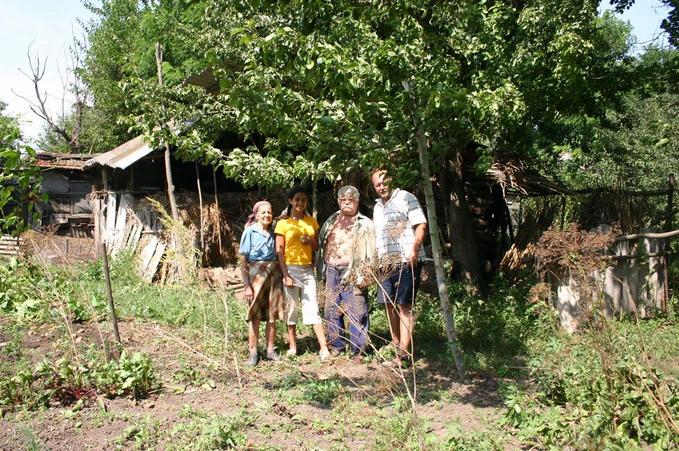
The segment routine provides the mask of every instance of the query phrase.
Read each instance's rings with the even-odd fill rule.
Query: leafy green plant
[[[159,441],[162,435],[162,429],[159,421],[146,417],[137,421],[133,424],[127,427],[113,442],[120,446],[133,445],[134,449],[152,449]]]
[[[329,407],[341,392],[341,382],[337,379],[326,379],[328,380],[314,381],[307,382],[304,387],[303,396],[306,401],[318,403]]]
[[[118,361],[102,362],[100,354],[92,353],[79,363],[65,357],[52,361],[44,359],[33,370],[26,368],[18,370],[14,375],[0,379],[0,406],[9,410],[21,405],[29,410],[42,406],[47,406],[51,402],[69,405],[79,400],[91,398],[97,393],[112,398],[120,396],[129,396],[135,399],[143,398],[161,387],[149,357],[141,353],[128,354],[124,350]]]
[[[497,451],[505,449],[502,442],[497,438],[487,433],[478,432],[474,431],[470,432],[463,431],[457,423],[451,423],[448,427],[443,448],[447,450],[462,451]]]
[[[181,361],[181,368],[174,373],[172,377],[175,382],[197,386],[201,386],[209,380],[202,374],[200,370],[188,365],[185,361]]]
[[[25,263],[16,258],[12,258],[5,263],[0,262],[0,310],[7,313],[14,313],[21,319],[33,318],[44,305],[44,300],[40,298],[34,287],[34,269]]]
[[[103,365],[94,365],[91,371],[91,378],[97,390],[109,397],[124,396],[129,396],[135,399],[145,398],[154,391],[160,388],[160,382],[155,372],[152,361],[147,355],[139,353],[128,354],[124,350],[119,359]]]
[[[232,449],[243,447],[247,437],[243,430],[253,422],[252,418],[243,412],[232,416],[213,415],[193,409],[186,405],[179,416],[188,420],[175,426],[170,433],[172,440],[168,447],[169,450],[180,450],[190,448],[196,450]]]

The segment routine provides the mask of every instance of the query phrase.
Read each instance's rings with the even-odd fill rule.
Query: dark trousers
[[[324,316],[327,325],[328,341],[329,346],[337,350],[344,350],[348,344],[353,354],[364,352],[368,341],[369,317],[366,299],[366,293],[352,286],[342,286],[341,279],[347,268],[328,265],[326,271],[325,308]]]

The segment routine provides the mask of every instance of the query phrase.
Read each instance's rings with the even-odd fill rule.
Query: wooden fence
[[[10,235],[2,235],[0,238],[0,257],[10,257],[17,256],[19,253],[21,241],[21,238],[9,236]]]

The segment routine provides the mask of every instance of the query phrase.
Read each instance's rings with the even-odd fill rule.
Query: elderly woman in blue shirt
[[[248,340],[249,352],[248,365],[253,366],[257,364],[259,359],[257,348],[260,321],[266,321],[266,334],[267,347],[266,358],[277,362],[279,358],[274,349],[275,335],[275,319],[283,319],[285,311],[284,299],[282,291],[282,280],[275,253],[275,242],[272,227],[273,216],[271,204],[266,201],[259,201],[254,206],[240,241],[241,267],[241,275],[244,286],[244,298],[249,304],[247,319],[249,326],[249,335]]]

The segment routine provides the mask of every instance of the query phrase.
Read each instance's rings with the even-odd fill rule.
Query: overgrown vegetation
[[[677,444],[674,428],[678,410],[676,320],[672,315],[651,320],[609,321],[602,317],[587,322],[590,328],[572,337],[558,331],[553,309],[531,290],[537,279],[527,272],[510,278],[497,277],[487,298],[469,294],[461,285],[451,285],[451,298],[456,300],[457,325],[471,377],[498,381],[497,404],[504,413],[502,423],[490,420],[483,431],[468,431],[454,421],[443,434],[431,435],[430,426],[411,410],[411,402],[398,379],[367,391],[358,383],[331,372],[317,379],[303,367],[314,355],[303,355],[287,366],[258,369],[243,389],[235,388],[239,395],[257,393],[264,398],[243,413],[225,415],[187,406],[171,427],[150,416],[128,421],[126,428],[115,440],[122,447],[195,446],[204,449],[239,447],[301,427],[323,435],[352,438],[356,427],[369,432],[364,445],[377,449],[502,449],[509,442],[542,448],[576,446],[604,447],[655,446],[669,449]],[[243,308],[226,294],[196,287],[146,284],[135,275],[132,256],[120,254],[112,263],[113,288],[119,316],[126,321],[148,321],[170,326],[177,332],[164,332],[162,340],[175,340],[188,354],[202,360],[202,365],[181,356],[170,373],[159,372],[149,355],[122,353],[119,360],[106,361],[106,350],[95,336],[79,343],[77,328],[97,324],[104,339],[108,334],[101,265],[95,262],[74,268],[42,266],[28,261],[12,260],[0,265],[3,321],[9,321],[2,351],[7,360],[0,365],[0,407],[7,414],[65,404],[74,418],[98,403],[90,401],[99,397],[140,399],[160,391],[178,394],[215,390],[227,373],[234,387],[240,386],[232,362],[245,356]],[[443,319],[434,299],[422,292],[417,301],[416,358],[417,383],[416,406],[444,406],[467,402],[447,386],[422,382],[433,372],[451,373],[455,366],[444,345]],[[42,324],[53,324],[56,353],[34,362],[22,344],[26,332]],[[374,343],[382,354],[380,339],[390,336],[382,309],[372,309]],[[309,419],[294,412],[305,405],[331,414]],[[257,426],[272,414],[290,423]],[[200,347],[189,346],[181,337],[196,337]],[[376,353],[366,359],[379,367],[380,359]],[[266,377],[267,382],[256,383],[258,377]],[[117,348],[109,343],[109,353]]]
[[[656,362],[671,359],[677,352],[677,345],[667,340],[667,331],[677,331],[676,325],[666,319],[652,321],[639,328],[633,321],[606,324],[604,329],[592,329],[575,336],[558,335],[546,340],[533,342],[529,358],[530,375],[536,385],[524,387],[512,384],[507,392],[505,422],[514,427],[521,439],[540,447],[566,447],[571,446],[593,448],[627,447],[654,444],[662,449],[670,449],[678,445],[679,432],[676,421],[679,416],[679,387],[675,377],[668,377]],[[662,331],[658,337],[651,331]]]

